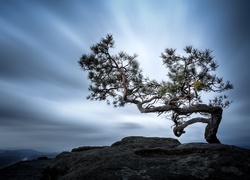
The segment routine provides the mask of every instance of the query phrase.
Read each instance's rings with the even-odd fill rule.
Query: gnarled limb
[[[195,123],[199,122],[204,123],[209,123],[210,119],[209,117],[209,119],[205,118],[197,117],[199,118],[193,118],[181,124],[176,126],[177,127],[174,127],[173,131],[175,135],[175,136],[179,137],[184,133],[185,133],[184,129],[188,126]]]
[[[136,104],[141,113],[145,113],[164,112],[173,111],[179,115],[186,115],[194,113],[202,112],[203,113],[207,113],[211,114],[211,118],[208,119],[204,118],[194,118],[189,120],[182,124],[175,127],[173,131],[175,135],[179,137],[180,135],[184,133],[184,128],[185,128],[189,125],[198,122],[207,123],[208,125],[206,126],[205,133],[205,138],[208,143],[220,143],[216,135],[222,118],[222,112],[223,112],[222,108],[218,107],[209,106],[205,104],[200,104],[188,107],[181,108],[171,105],[167,105],[155,107],[147,108],[143,108],[142,103],[139,101],[129,101],[132,103]]]

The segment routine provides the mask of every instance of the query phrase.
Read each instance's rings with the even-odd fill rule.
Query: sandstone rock
[[[250,150],[228,145],[217,144],[195,143],[181,144],[178,140],[170,138],[157,138],[135,137],[127,137],[109,146],[99,147],[82,147],[72,150],[72,152],[64,152],[58,155],[48,167],[44,170],[42,179],[52,179],[75,180],[82,179],[86,180],[91,179],[119,179],[123,180],[152,179],[239,179],[250,179]]]

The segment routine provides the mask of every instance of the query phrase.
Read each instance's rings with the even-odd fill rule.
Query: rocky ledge
[[[116,179],[126,180],[153,179],[161,180],[162,179],[241,179],[250,179],[250,150],[228,145],[217,144],[195,143],[181,144],[178,140],[170,138],[138,137],[126,137],[110,146],[96,147],[86,146],[73,149],[71,152],[64,152],[60,154],[54,159],[48,161],[49,163],[46,168],[42,171],[41,179],[46,180],[54,180],[58,179],[69,180],[77,180],[82,179],[86,180],[95,179],[101,179],[105,180]],[[34,168],[37,162],[32,162]]]
[[[67,152],[62,153],[57,156],[52,164],[45,169],[43,175],[43,179],[62,179],[66,180],[89,179],[120,179],[124,180],[151,179],[210,179],[250,179],[250,150],[228,145],[217,144],[195,143],[181,144],[177,139],[167,138],[127,137],[115,143],[109,147],[82,147],[73,149],[71,153]]]

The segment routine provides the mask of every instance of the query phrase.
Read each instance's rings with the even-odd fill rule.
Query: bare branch
[[[173,131],[176,136],[179,137],[184,133],[185,133],[184,129],[188,126],[195,123],[199,122],[204,123],[208,123],[212,120],[210,118],[206,118],[196,117],[198,118],[193,118],[187,121],[182,124],[180,124],[175,127],[174,127]]]
[[[150,99],[142,101],[141,104],[144,104],[149,103],[154,100],[159,99],[159,97],[157,96],[155,96],[151,98]]]

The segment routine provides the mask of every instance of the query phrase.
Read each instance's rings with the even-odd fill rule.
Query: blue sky
[[[250,125],[249,121],[250,113],[249,109],[250,105],[249,54],[250,46],[250,3],[246,0],[192,0],[188,1],[180,0],[74,0],[70,1],[64,0],[25,0],[21,1],[14,0],[0,1],[0,145],[0,149],[9,148],[32,148],[37,150],[60,151],[86,145],[109,145],[123,137],[135,135],[146,136],[175,137],[172,132],[172,122],[154,114],[141,114],[133,105],[116,109],[103,102],[91,102],[85,98],[88,94],[88,81],[86,75],[80,68],[77,63],[82,54],[89,52],[89,46],[96,43],[108,33],[112,33],[117,45],[113,52],[125,51],[131,54],[137,53],[141,67],[146,75],[159,81],[166,78],[167,70],[162,66],[162,62],[159,56],[166,48],[176,48],[178,53],[183,54],[182,49],[187,45],[192,45],[199,49],[212,49],[215,57],[220,66],[217,73],[234,84],[234,89],[227,93],[234,102],[229,108],[224,110],[222,122],[219,129],[218,136],[222,143],[244,146],[250,146]],[[204,124],[197,124],[187,128],[187,132],[178,139],[183,143],[190,142],[204,142]]]

